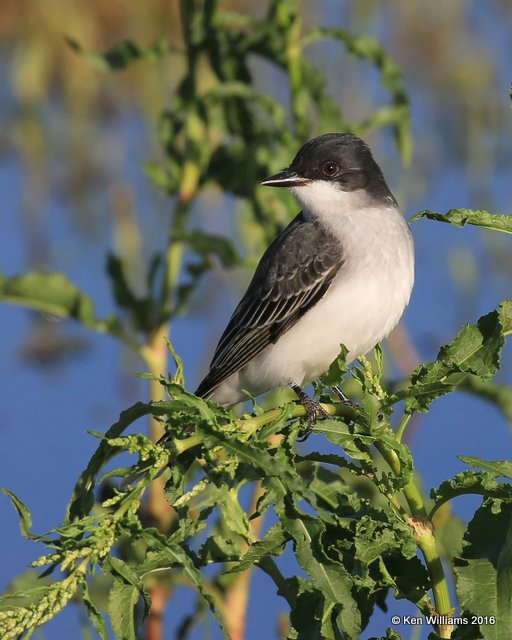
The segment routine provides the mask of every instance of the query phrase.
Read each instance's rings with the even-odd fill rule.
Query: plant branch
[[[408,522],[413,530],[416,542],[424,557],[431,582],[436,614],[443,616],[450,616],[454,612],[450,597],[448,585],[437,546],[432,523],[429,519],[421,492],[415,480],[411,480],[403,489],[404,495],[411,511],[412,517]],[[376,447],[388,464],[395,475],[400,476],[401,466],[397,454],[382,443],[376,443]],[[449,638],[452,630],[451,626],[439,624],[438,629],[439,635],[443,638]]]
[[[246,615],[249,595],[250,581],[254,568],[254,566],[236,575],[235,579],[226,592],[224,600],[226,625],[232,640],[243,640],[245,633]],[[250,531],[250,536],[253,541],[258,540],[262,529],[264,516],[260,514],[258,517],[251,520],[249,525]],[[256,510],[258,501],[265,492],[260,483],[256,483],[248,513],[253,514]],[[243,553],[250,547],[246,543],[240,552]]]

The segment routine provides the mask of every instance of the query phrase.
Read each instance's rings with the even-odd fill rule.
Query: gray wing
[[[234,312],[218,344],[207,375],[196,390],[196,395],[206,397],[227,378],[244,366],[270,344],[274,343],[302,317],[326,292],[343,263],[343,251],[339,242],[315,220],[307,220],[301,212],[269,246],[259,263],[249,287]]]

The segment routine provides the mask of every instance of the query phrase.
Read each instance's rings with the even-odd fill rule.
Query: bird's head
[[[361,201],[379,201],[388,206],[397,204],[386,184],[381,171],[374,159],[368,145],[357,136],[347,133],[330,133],[315,138],[306,143],[298,152],[289,167],[263,180],[260,185],[278,187],[289,187],[299,200],[303,202],[317,196],[323,200],[331,198],[339,199],[342,193],[361,192]]]

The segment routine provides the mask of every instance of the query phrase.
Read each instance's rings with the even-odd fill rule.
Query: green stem
[[[409,506],[412,516],[409,523],[413,530],[416,542],[424,557],[431,583],[435,606],[435,612],[440,615],[448,616],[452,615],[453,610],[446,578],[437,546],[432,524],[428,517],[426,509],[421,492],[415,480],[410,480],[403,489],[404,495]],[[381,443],[376,443],[376,447],[388,464],[395,475],[399,477],[401,470],[400,461],[396,452]],[[439,625],[437,632],[443,638],[449,638],[452,630],[448,625]]]
[[[302,23],[298,2],[277,3],[276,22],[286,28],[285,62],[290,84],[290,100],[297,138],[304,141],[308,137],[309,124],[307,113],[307,105],[302,66],[302,50],[303,46],[301,38]]]
[[[161,299],[162,317],[167,317],[172,314],[175,301],[175,295],[182,266],[185,244],[181,238],[185,229],[191,204],[197,193],[201,171],[199,166],[191,161],[186,161],[184,167],[179,192],[170,227],[168,245],[165,260],[165,274],[162,286]]]
[[[260,429],[264,426],[273,422],[281,416],[285,407],[281,407],[267,411],[260,415],[238,420],[238,424],[241,430],[249,436]],[[338,403],[328,404],[321,403],[321,408],[330,415],[334,415],[348,418],[352,418],[354,414],[353,408]],[[202,442],[202,438],[196,434],[187,438],[180,440],[173,440],[173,446],[174,450],[178,455],[195,447]],[[292,418],[304,417],[306,413],[304,406],[300,404],[294,404],[289,417]],[[318,428],[321,429],[321,423]]]
[[[412,413],[405,413],[402,418],[401,422],[400,422],[396,431],[396,440],[400,443],[402,442],[403,434],[412,416]]]
[[[260,415],[244,419],[238,421],[241,428],[246,432],[251,434],[258,430],[265,425],[277,420],[283,413],[284,407],[279,407],[274,409],[267,411]],[[352,419],[354,416],[354,409],[348,406],[336,403],[328,404],[321,403],[320,405],[323,410],[330,415],[335,416],[340,416]],[[291,418],[304,417],[306,414],[306,408],[301,404],[294,404],[290,417]]]

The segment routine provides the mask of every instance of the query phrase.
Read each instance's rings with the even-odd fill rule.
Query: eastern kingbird
[[[197,395],[228,406],[248,399],[245,390],[255,397],[276,387],[291,386],[306,407],[311,423],[315,421],[319,408],[302,390],[302,386],[323,374],[339,353],[341,343],[348,348],[348,362],[367,352],[388,335],[399,320],[410,297],[414,279],[414,247],[409,229],[367,144],[353,134],[330,133],[313,139],[302,147],[288,168],[262,181],[260,185],[289,188],[302,207],[301,211],[268,247],[261,259],[245,294],[236,308],[217,346],[209,371],[196,390]],[[333,389],[342,400],[346,397],[337,386]]]

